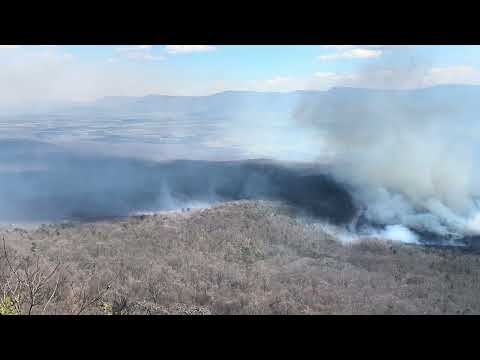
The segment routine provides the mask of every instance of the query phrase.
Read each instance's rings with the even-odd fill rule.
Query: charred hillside
[[[308,171],[269,161],[204,161],[184,160],[157,162],[101,156],[91,156],[67,153],[47,144],[46,151],[41,153],[38,142],[31,155],[23,142],[19,145],[23,150],[21,160],[25,160],[25,169],[0,172],[0,197],[2,201],[0,208],[0,218],[4,221],[42,221],[68,219],[89,219],[122,216],[138,211],[176,209],[189,206],[193,203],[212,203],[248,199],[264,199],[284,201],[311,215],[338,223],[348,223],[356,212],[353,202],[347,190],[329,176],[320,172],[313,173]],[[33,169],[29,168],[29,154],[38,167]],[[11,157],[18,155],[11,151]],[[22,166],[20,160],[16,166]]]

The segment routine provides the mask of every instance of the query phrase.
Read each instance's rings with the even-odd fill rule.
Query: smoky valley
[[[108,97],[87,105],[64,105],[26,113],[0,114],[0,235],[3,241],[0,259],[0,314],[451,314],[480,314],[480,247],[479,174],[475,171],[476,133],[472,129],[479,87],[442,86],[412,91],[377,91],[351,88],[285,93],[226,92],[204,97]],[[457,114],[454,108],[460,100],[463,105]],[[457,124],[450,122],[454,113]]]

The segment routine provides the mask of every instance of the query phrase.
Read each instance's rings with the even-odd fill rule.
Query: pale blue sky
[[[77,101],[90,100],[104,96],[123,95],[140,96],[148,94],[191,95],[205,95],[226,90],[285,91],[309,89],[325,90],[333,86],[352,86],[382,88],[413,88],[448,83],[480,84],[480,46],[392,46],[370,45],[330,46],[242,46],[188,45],[184,46],[166,45],[114,46],[11,46],[0,46],[0,106],[50,100],[72,100]]]

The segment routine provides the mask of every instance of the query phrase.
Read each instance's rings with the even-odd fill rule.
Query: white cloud
[[[116,49],[118,52],[122,52],[141,51],[149,51],[152,49],[152,45],[129,45],[131,46],[126,46],[120,47]]]
[[[67,53],[55,51],[50,51],[49,49],[45,49],[45,50],[40,52],[30,53],[28,56],[32,59],[37,59],[42,61],[44,60],[53,62],[58,63],[66,62],[70,61],[74,59],[74,55],[70,54],[72,53]]]
[[[211,45],[166,45],[165,48],[166,52],[170,54],[184,54],[198,52],[207,52],[216,50],[216,47]]]
[[[314,73],[314,79],[317,80],[341,81],[345,81],[354,80],[356,79],[358,75],[354,74],[343,74],[332,72],[318,72]]]
[[[259,91],[293,91],[303,86],[303,79],[297,77],[289,76],[282,76],[278,75],[273,77],[269,79],[248,81],[240,90]]]
[[[284,91],[307,90],[327,90],[334,86],[344,86],[392,89],[416,88],[448,83],[467,84],[480,84],[480,69],[464,64],[444,66],[412,66],[393,63],[379,64],[373,62],[349,72],[322,68],[320,62],[318,70],[307,75],[298,75],[289,72],[267,75],[263,78],[238,80],[238,77],[223,73],[208,81],[201,77],[189,76],[166,66],[158,66],[154,72],[142,72],[143,66],[125,69],[111,63],[133,60],[143,61],[162,60],[167,53],[141,46],[140,50],[114,51],[97,64],[82,61],[82,56],[75,53],[76,58],[64,51],[62,46],[52,47],[22,46],[17,50],[0,52],[0,107],[15,104],[22,106],[29,103],[53,100],[89,100],[103,96],[116,95],[140,96],[148,94],[187,95],[203,95],[226,90]],[[350,51],[360,49],[357,45],[339,50],[339,52]],[[376,48],[361,48],[362,50],[384,50],[375,44]]]
[[[339,50],[345,50],[355,48],[374,49],[381,48],[379,49],[396,48],[402,48],[415,47],[418,45],[322,45],[323,48]]]
[[[275,76],[269,79],[253,81],[249,82],[241,89],[259,91],[284,91],[307,90],[327,90],[332,87],[339,86],[379,89],[413,89],[445,84],[463,84],[480,85],[480,70],[468,65],[454,65],[450,66],[424,67],[420,66],[412,68],[398,67],[372,67],[365,71],[344,73],[329,71],[319,71],[314,73],[309,76],[298,77],[292,76]]]
[[[16,49],[21,47],[21,45],[0,45],[0,50],[5,49]]]
[[[480,71],[472,66],[462,65],[451,65],[453,66],[429,67],[422,66],[410,67],[372,67],[365,71],[347,74],[339,74],[331,72],[322,72],[313,74],[315,78],[333,82],[337,86],[346,86],[381,89],[411,89],[420,88],[444,84],[480,84]]]
[[[287,83],[292,80],[292,77],[284,76],[276,76],[271,79],[266,80],[266,84],[274,86],[283,84]]]
[[[314,75],[315,77],[320,78],[331,78],[336,76],[337,74],[334,72],[316,72]]]
[[[133,45],[131,46],[126,46],[117,48],[116,51],[122,54],[126,58],[132,60],[141,60],[146,61],[159,60],[163,60],[166,58],[161,55],[153,55],[151,50],[153,49],[153,45]],[[117,58],[109,58],[106,62],[116,62],[120,60]]]
[[[277,91],[281,92],[285,91],[308,90],[328,90],[330,87],[339,85],[351,81],[355,80],[356,76],[355,74],[328,72],[317,72],[309,76],[275,76],[269,79],[252,81],[248,82],[242,89],[246,90],[261,91]]]
[[[348,48],[348,50],[341,50],[335,53],[321,55],[318,57],[320,60],[327,61],[342,59],[367,58],[375,58],[380,56],[383,54],[383,50],[379,49],[357,48]]]
[[[346,50],[354,48],[382,48],[386,46],[384,45],[324,45],[321,47],[329,49],[334,49],[339,51]]]
[[[433,82],[438,83],[467,83],[472,84],[480,82],[480,71],[471,66],[465,65],[452,65],[454,66],[435,67],[431,68],[426,76]]]
[[[68,53],[63,53],[62,55],[65,60],[69,61],[74,59],[74,56],[72,54]]]
[[[33,46],[22,46],[19,50],[11,51],[1,51],[0,58],[0,112],[16,107],[24,109],[39,104],[46,105],[53,101],[85,101],[92,100],[105,96],[142,96],[150,94],[189,95],[205,95],[213,82],[199,82],[170,71],[160,66],[153,72],[142,71],[142,66],[131,68],[123,68],[116,66],[112,66],[112,62],[121,61],[129,61],[128,56],[141,56],[127,54],[127,52],[113,53],[96,63],[85,61],[78,55],[74,58],[59,47],[53,48]],[[140,51],[150,55],[143,56],[143,60],[153,60],[163,58],[161,53],[157,54],[153,51]],[[215,84],[219,90],[236,88],[234,85]]]
[[[132,60],[144,60],[148,61],[155,60],[164,60],[165,58],[164,56],[160,55],[152,55],[151,53],[147,52],[129,52],[125,54],[125,57]]]
[[[317,58],[324,61],[329,61],[343,59],[374,58],[382,56],[385,50],[399,48],[412,48],[418,45],[323,45],[322,47],[326,49],[332,49],[337,52],[321,55]]]

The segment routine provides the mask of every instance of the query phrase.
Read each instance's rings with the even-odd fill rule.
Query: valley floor
[[[45,225],[32,229],[3,228],[0,232],[5,239],[6,248],[0,260],[0,274],[3,308],[11,308],[13,313],[52,314],[353,314],[480,314],[480,256],[455,249],[428,248],[374,240],[343,244],[317,227],[307,225],[288,208],[276,203],[260,201],[240,201],[217,205],[211,208],[147,215],[93,223]],[[46,279],[35,299],[30,299],[25,285],[12,286],[19,278],[28,280],[37,269],[38,279]]]

